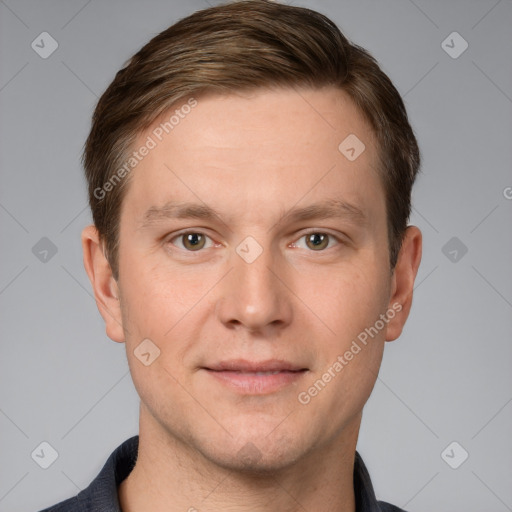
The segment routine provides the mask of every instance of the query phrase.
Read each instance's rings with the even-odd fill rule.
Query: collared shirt
[[[121,512],[118,496],[118,486],[130,473],[134,467],[137,459],[139,436],[134,436],[121,444],[110,456],[98,475],[87,488],[83,490],[76,496],[39,512]],[[395,506],[381,501],[377,501],[368,471],[359,453],[356,450],[354,469],[354,486],[356,505],[356,512],[406,512]]]

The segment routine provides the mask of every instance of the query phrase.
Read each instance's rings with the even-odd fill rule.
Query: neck
[[[136,464],[129,476],[120,485],[118,491],[122,512],[201,512],[206,510],[302,512],[307,509],[319,512],[355,512],[355,500],[353,482],[354,458],[361,417],[356,417],[331,444],[315,449],[313,453],[307,454],[290,466],[271,473],[244,473],[221,467],[163,431],[160,425],[141,413],[140,423],[138,457]]]

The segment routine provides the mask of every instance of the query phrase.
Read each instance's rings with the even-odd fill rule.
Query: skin
[[[414,282],[421,259],[422,237],[418,227],[408,226],[395,271],[390,270],[384,192],[377,170],[377,143],[370,127],[344,92],[330,87],[312,90],[281,89],[197,97],[198,105],[134,168],[122,208],[120,226],[119,281],[114,280],[94,225],[86,227],[82,235],[84,261],[109,338],[125,343],[132,378],[141,399],[138,463],[118,489],[123,512],[207,510],[356,511],[352,475],[362,410],[376,382],[385,343],[399,337],[411,307]],[[252,361],[285,360],[306,369],[291,383],[273,392],[260,394],[235,391],[203,369],[223,360],[239,358]],[[360,333],[373,324],[395,304],[402,308],[307,404],[299,403],[298,394],[309,389],[350,346]],[[328,199],[342,199],[364,211],[365,223],[350,216],[292,221],[281,216],[291,208],[307,206]],[[211,219],[158,218],[144,227],[144,213],[152,207],[159,208],[170,200],[193,202],[215,208],[220,215]],[[352,132],[367,146],[357,160],[349,161],[337,147]],[[160,356],[147,367],[133,354],[138,345],[148,337],[160,350]],[[264,251],[250,264],[235,251],[247,236],[253,237]],[[182,236],[183,229],[202,234],[198,251]],[[308,231],[330,234],[318,248],[305,236]],[[161,120],[138,138],[141,145]]]

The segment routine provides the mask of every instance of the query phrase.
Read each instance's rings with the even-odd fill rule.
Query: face
[[[397,336],[407,315],[397,298],[398,278],[390,272],[384,191],[377,172],[377,144],[370,128],[343,91],[327,88],[297,92],[290,89],[197,97],[197,105],[167,133],[159,125],[171,116],[167,114],[139,138],[138,148],[151,138],[155,143],[134,169],[121,210],[119,258],[119,314],[105,315],[108,335],[117,341],[125,341],[132,376],[141,400],[141,421],[156,434],[178,441],[219,465],[233,468],[250,467],[272,469],[283,467],[321,447],[330,446],[358,428],[361,411],[373,388],[381,361],[384,342]],[[352,133],[365,147],[352,144],[338,147]]]

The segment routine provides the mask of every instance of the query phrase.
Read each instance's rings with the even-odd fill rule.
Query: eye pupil
[[[327,245],[325,243],[328,239],[328,235],[321,233],[311,233],[307,238],[308,246],[311,242],[313,248],[317,249],[319,248],[323,248]]]
[[[189,233],[184,235],[185,239],[185,241],[184,246],[193,250],[201,249],[204,245],[204,238],[202,234],[198,233]]]

